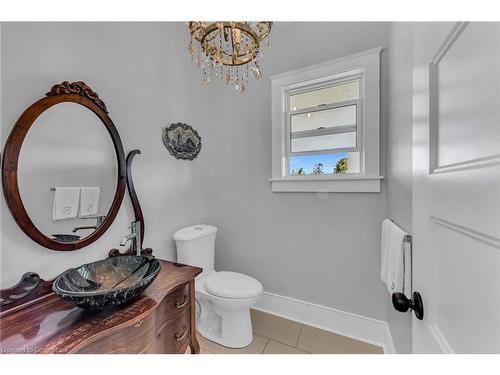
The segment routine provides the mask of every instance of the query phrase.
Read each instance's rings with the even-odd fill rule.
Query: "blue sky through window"
[[[323,169],[324,173],[333,173],[334,168],[338,160],[344,157],[347,157],[347,153],[343,152],[342,153],[328,154],[324,154],[289,157],[289,173],[291,174],[293,170],[297,171],[300,167],[304,168],[306,174],[311,174],[315,164],[319,163],[323,163]]]

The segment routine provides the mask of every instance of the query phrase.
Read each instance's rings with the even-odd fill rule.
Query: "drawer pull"
[[[176,334],[175,337],[177,341],[183,341],[187,335],[189,331],[189,328],[186,326],[184,326],[184,330],[182,334],[180,335]]]
[[[143,322],[143,320],[140,320],[136,322],[133,326],[134,328],[138,328],[142,326]]]
[[[188,304],[189,300],[189,298],[186,294],[184,297],[184,301],[182,303],[178,301],[177,300],[175,304],[176,308],[180,309],[184,307]]]

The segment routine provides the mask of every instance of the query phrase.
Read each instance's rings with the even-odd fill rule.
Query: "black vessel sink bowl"
[[[116,306],[132,299],[142,294],[153,281],[161,270],[161,263],[155,258],[143,256],[118,256],[83,265],[77,268],[70,269],[61,274],[53,283],[53,291],[67,302],[76,306],[91,310],[97,310],[112,306]]]

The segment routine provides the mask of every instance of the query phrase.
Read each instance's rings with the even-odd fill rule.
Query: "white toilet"
[[[214,267],[214,260],[215,240],[217,228],[210,225],[194,225],[178,230],[172,237],[176,241],[178,262],[203,268],[203,272],[197,277],[195,282],[197,307],[197,330],[205,338],[227,347],[236,348],[241,348],[250,344],[253,338],[250,314],[250,307],[254,305],[262,295],[263,287],[260,282],[249,276],[234,272],[215,272]]]

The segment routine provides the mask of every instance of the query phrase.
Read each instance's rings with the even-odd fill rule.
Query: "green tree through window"
[[[348,161],[347,157],[342,157],[344,158],[339,159],[336,164],[334,168],[334,173],[347,173],[348,171]]]
[[[291,172],[291,175],[305,175],[305,172],[303,167],[299,167],[296,171],[294,168]]]
[[[322,174],[324,173],[323,168],[323,164],[321,163],[316,163],[312,171],[312,174]]]

